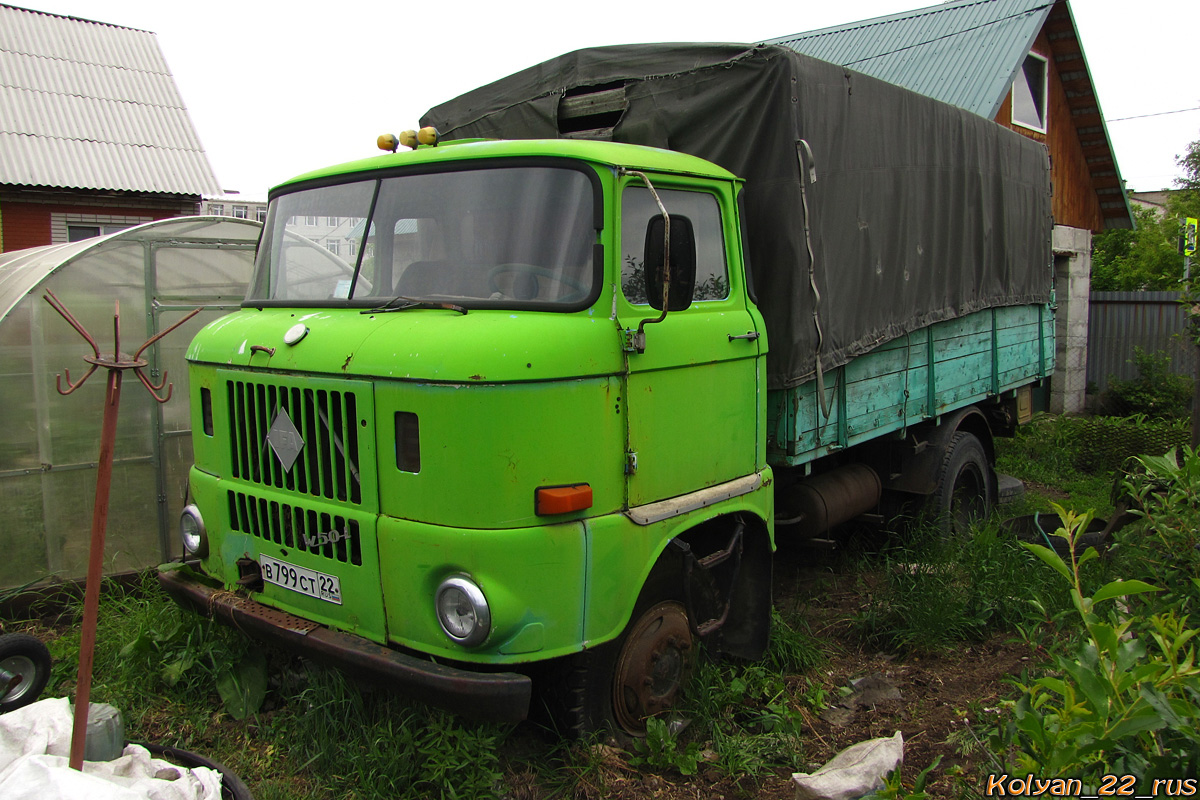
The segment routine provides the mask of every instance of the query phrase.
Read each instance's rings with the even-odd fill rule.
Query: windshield
[[[347,305],[373,307],[398,297],[414,300],[448,301],[471,307],[580,307],[592,298],[595,280],[592,182],[584,172],[568,168],[538,166],[489,168],[407,175],[309,188],[272,199],[246,303],[280,305]]]

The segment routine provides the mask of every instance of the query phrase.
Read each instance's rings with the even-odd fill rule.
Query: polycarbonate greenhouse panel
[[[191,338],[202,326],[239,306],[249,275],[260,224],[231,218],[195,217],[159,221],[87,241],[0,254],[0,401],[6,423],[0,426],[0,540],[0,589],[44,577],[77,578],[85,573],[94,494],[106,376],[100,370],[69,397],[56,391],[56,373],[77,382],[87,371],[88,344],[42,298],[50,289],[94,337],[102,353],[112,352],[115,302],[120,303],[121,351],[131,357],[145,340],[200,305],[203,312],[144,353],[147,375],[157,382],[166,371],[175,393],[164,407],[154,402],[132,374],[123,378],[105,558],[107,574],[149,567],[176,555],[175,523],[184,503],[187,473],[192,461],[185,353]]]

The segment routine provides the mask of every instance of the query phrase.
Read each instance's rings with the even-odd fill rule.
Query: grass
[[[497,796],[500,779],[499,747],[508,729],[499,726],[474,724],[386,692],[355,684],[336,671],[310,665],[274,650],[260,650],[236,631],[183,611],[157,591],[156,582],[132,593],[106,586],[97,638],[92,701],[111,703],[122,710],[129,739],[183,747],[213,758],[251,781],[256,798],[485,798]],[[262,708],[237,720],[219,690],[224,677],[255,669],[258,662],[269,679]],[[50,643],[56,669],[48,695],[67,695],[73,688],[79,643],[77,627]]]
[[[772,641],[765,659],[753,664],[701,662],[677,717],[654,726],[644,742],[625,753],[596,740],[568,744],[537,728],[474,724],[251,643],[238,632],[177,609],[151,582],[137,591],[105,590],[98,636],[93,701],[112,703],[123,711],[129,738],[184,747],[222,762],[249,781],[258,800],[305,798],[600,798],[617,794],[613,787],[646,770],[681,780],[699,773],[704,781],[731,780],[737,793],[753,793],[757,782],[804,767],[810,746],[804,724],[832,699],[817,667],[847,643],[808,630],[805,604],[786,603],[774,612]],[[950,540],[922,531],[858,555],[852,560],[864,597],[851,626],[857,646],[929,655],[1001,633],[1039,643],[1042,652],[1060,652],[1071,635],[1062,628],[1072,606],[1068,587],[990,519],[966,540]],[[1044,417],[1025,427],[1016,439],[999,441],[999,469],[1035,484],[1020,504],[1004,507],[1005,516],[1051,509],[1051,501],[1109,514],[1112,475],[1078,468],[1089,441],[1075,420]],[[1124,533],[1110,561],[1089,563],[1085,576],[1089,592],[1117,574],[1149,580],[1169,572],[1182,586],[1197,567],[1200,554],[1180,551],[1180,529],[1200,530],[1200,467],[1176,502],[1157,505],[1142,537]],[[50,644],[57,666],[49,694],[71,693],[79,634],[70,627]],[[1196,615],[1200,589],[1175,592],[1176,613]]]

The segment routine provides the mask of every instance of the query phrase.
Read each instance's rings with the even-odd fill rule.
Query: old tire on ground
[[[646,588],[624,632],[615,640],[580,653],[572,659],[558,710],[559,722],[569,736],[580,737],[603,729],[623,738],[645,736],[647,718],[664,713],[676,704],[687,681],[695,658],[696,645],[684,604],[669,594]]]
[[[0,634],[0,669],[16,677],[15,683],[0,687],[0,713],[6,713],[36,701],[45,687],[51,672],[51,657],[46,645],[34,637],[24,634]]]
[[[954,434],[946,448],[935,491],[928,500],[939,529],[947,536],[966,536],[972,523],[987,516],[995,505],[996,491],[996,478],[983,445],[975,435],[963,430]]]
[[[1057,534],[1061,521],[1056,514],[1039,512],[1033,514],[1020,516],[1000,522],[1001,530],[1015,536],[1021,541],[1038,544],[1050,547],[1062,558],[1069,558],[1071,548],[1066,537]],[[1075,542],[1075,555],[1080,556],[1090,547],[1101,548],[1105,542],[1106,520],[1097,518],[1092,520],[1084,531],[1078,533]]]
[[[217,771],[222,777],[222,800],[254,800],[253,795],[242,779],[222,764],[194,752],[174,747],[149,743],[143,745],[154,757],[163,759],[189,769],[204,767]]]
[[[1003,505],[1019,501],[1025,495],[1025,485],[1021,480],[1012,476],[999,474],[997,477],[997,505]]]

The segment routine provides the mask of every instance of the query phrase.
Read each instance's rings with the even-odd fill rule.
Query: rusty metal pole
[[[86,585],[69,767],[81,771],[84,756],[98,614],[100,586],[102,580],[107,520],[122,376],[122,369],[109,369],[91,530],[89,557]]]
[[[84,757],[98,615],[100,587],[103,574],[103,561],[122,376],[125,370],[132,370],[157,403],[164,403],[171,398],[172,387],[166,383],[166,370],[159,384],[152,384],[141,370],[149,363],[141,358],[146,349],[199,313],[200,309],[195,309],[171,326],[146,341],[132,358],[120,352],[120,329],[119,302],[115,306],[113,322],[114,346],[111,354],[101,354],[95,340],[52,292],[47,291],[43,298],[91,345],[94,354],[83,359],[91,365],[86,374],[77,382],[71,383],[69,370],[64,370],[67,388],[62,387],[63,374],[56,376],[56,388],[61,395],[69,395],[78,389],[98,368],[103,367],[108,373],[92,523],[71,745],[69,767],[81,771]],[[167,389],[165,396],[157,394],[165,385]]]

